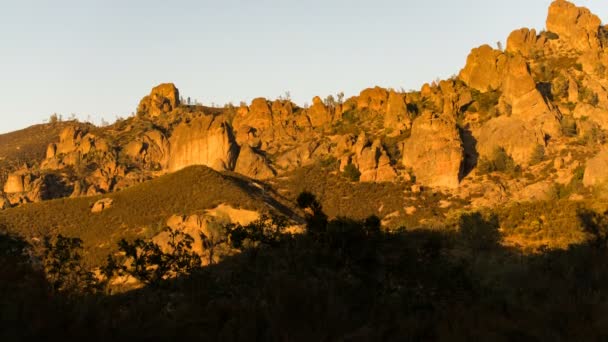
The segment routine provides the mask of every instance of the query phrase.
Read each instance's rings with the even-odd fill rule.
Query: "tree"
[[[354,182],[361,180],[360,179],[361,173],[356,166],[352,164],[348,164],[344,169],[343,174],[346,177],[350,180]]]
[[[60,121],[59,117],[57,113],[54,113],[50,115],[49,119],[49,123],[54,124],[55,124]]]
[[[138,239],[131,243],[123,239],[118,243],[119,251],[123,254],[117,258],[112,255],[108,255],[107,264],[102,268],[102,273],[109,279],[115,276],[129,275],[148,285],[158,286],[162,280],[172,276],[191,273],[195,269],[201,265],[201,259],[196,253],[192,251],[192,244],[194,240],[190,235],[168,227],[164,229],[168,234],[169,238],[168,245],[168,252],[164,252],[159,245],[151,241],[146,241]]]
[[[337,103],[341,105],[342,104],[343,104],[344,97],[344,93],[342,92],[340,92],[336,95],[337,99]]]
[[[82,240],[78,238],[70,238],[59,235],[55,238],[45,237],[43,243],[42,262],[45,274],[53,292],[62,292],[79,293],[92,292],[98,289],[98,284],[93,274],[82,265]]]

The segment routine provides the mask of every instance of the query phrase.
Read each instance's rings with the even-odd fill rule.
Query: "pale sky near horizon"
[[[304,1],[282,0],[144,0],[0,0],[0,134],[44,122],[54,111],[67,117],[71,114],[98,124],[102,117],[111,122],[118,116],[127,117],[135,110],[140,99],[158,83],[175,82],[182,96],[198,100],[207,105],[247,101],[260,96],[273,99],[289,91],[294,102],[303,105],[316,95],[325,96],[343,91],[347,97],[358,94],[362,89],[376,85],[395,88],[419,89],[423,83],[457,74],[463,66],[470,49],[485,43],[495,46],[497,41],[505,42],[510,31],[523,27],[543,29],[550,0],[416,0],[314,0]],[[604,0],[575,0],[576,5],[589,7],[606,24],[608,9]]]

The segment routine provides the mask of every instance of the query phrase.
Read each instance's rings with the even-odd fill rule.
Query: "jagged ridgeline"
[[[207,166],[219,172],[233,172],[256,181],[290,200],[295,199],[297,191],[315,188],[326,207],[336,206],[335,215],[352,214],[338,208],[366,200],[336,196],[331,187],[356,187],[372,192],[387,191],[387,198],[400,198],[396,209],[377,201],[366,202],[367,214],[375,213],[394,226],[411,221],[415,213],[431,206],[438,208],[436,219],[445,216],[450,210],[485,207],[524,201],[591,198],[608,180],[608,153],[604,148],[608,117],[608,30],[595,15],[566,1],[554,1],[550,7],[545,31],[523,28],[510,33],[504,50],[485,45],[472,50],[463,69],[451,79],[424,85],[420,91],[400,91],[376,87],[363,90],[359,95],[346,99],[341,96],[315,97],[310,106],[301,107],[286,98],[271,100],[260,98],[239,106],[209,107],[184,103],[176,86],[170,83],[158,85],[139,104],[136,115],[104,127],[75,122],[51,123],[0,136],[3,190],[0,207],[4,209],[28,203],[67,197],[103,196],[194,165]],[[322,177],[326,188],[318,189],[311,175]],[[38,131],[46,132],[36,139]]]

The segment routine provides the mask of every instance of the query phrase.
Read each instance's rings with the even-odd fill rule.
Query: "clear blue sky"
[[[416,0],[310,0],[306,1],[284,0],[53,0],[0,0],[0,133],[43,122],[53,111],[68,116],[73,112],[81,119],[90,117],[95,124],[103,117],[112,122],[118,116],[128,116],[154,85],[164,82],[175,82],[184,97],[190,96],[206,104],[248,101],[259,96],[274,98],[290,90],[293,100],[302,105],[316,95],[324,96],[342,91],[348,96],[355,95],[364,88],[376,85],[417,90],[423,83],[455,74],[462,67],[471,48],[486,43],[505,42],[509,32],[519,27],[543,28],[550,0]],[[587,6],[606,22],[608,10],[604,0],[577,0],[576,4]]]

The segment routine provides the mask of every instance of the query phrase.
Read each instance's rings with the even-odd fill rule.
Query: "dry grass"
[[[29,238],[50,234],[61,234],[82,239],[89,254],[87,260],[96,263],[100,262],[121,238],[150,237],[163,228],[167,218],[174,214],[189,214],[200,213],[224,203],[236,208],[240,208],[262,212],[277,211],[290,215],[290,208],[254,186],[245,178],[232,174],[222,174],[203,166],[196,166],[131,187],[126,190],[104,196],[54,200],[30,204],[0,212],[0,224],[9,230]],[[90,208],[98,199],[107,197],[114,200],[113,207],[98,214],[91,213]]]

